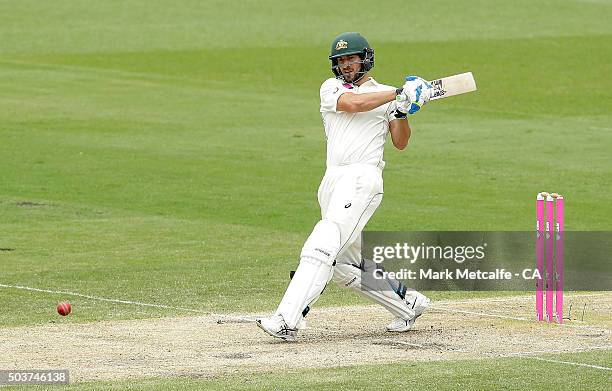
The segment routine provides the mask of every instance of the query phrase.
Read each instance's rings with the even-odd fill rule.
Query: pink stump
[[[556,202],[556,259],[556,271],[555,275],[556,285],[556,315],[558,323],[563,323],[563,307],[564,287],[563,283],[564,273],[564,250],[563,246],[564,226],[564,200],[562,196],[558,196]]]
[[[554,242],[553,221],[554,198],[549,194],[546,199],[546,261],[546,316],[548,322],[553,322],[553,291],[554,255],[553,253],[554,249],[553,240]]]

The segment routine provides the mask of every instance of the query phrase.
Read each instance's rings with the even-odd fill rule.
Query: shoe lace
[[[296,331],[296,329],[290,329],[286,325],[282,326],[279,332],[280,333],[284,335],[290,335],[291,333]]]

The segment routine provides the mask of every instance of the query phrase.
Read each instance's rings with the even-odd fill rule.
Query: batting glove
[[[406,101],[410,102],[407,112],[409,114],[415,114],[424,105],[428,102],[433,92],[433,88],[429,82],[417,76],[408,76],[404,85],[403,86],[403,91],[402,95],[405,95]]]
[[[395,103],[396,107],[394,111],[394,114],[396,118],[405,118],[411,106],[411,102],[407,96],[402,92],[396,96],[396,99]]]

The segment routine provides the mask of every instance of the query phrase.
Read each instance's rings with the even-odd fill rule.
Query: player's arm
[[[407,145],[411,135],[411,130],[407,118],[392,120],[389,124],[389,129],[391,136],[392,141],[394,146],[399,150],[404,150]]]
[[[393,91],[371,92],[372,93],[355,94],[351,92],[345,92],[338,98],[337,105],[337,111],[340,111],[352,113],[369,111],[384,104],[395,100],[397,95],[396,91],[392,90]]]

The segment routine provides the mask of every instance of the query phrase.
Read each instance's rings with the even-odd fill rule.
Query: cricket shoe
[[[430,303],[430,299],[424,295],[418,292],[414,291],[406,294],[406,303],[415,311],[415,316],[407,320],[400,317],[396,317],[392,322],[387,325],[386,329],[390,332],[404,332],[409,330],[412,326],[418,317],[422,315],[427,309]]]
[[[297,329],[291,329],[289,328],[281,315],[273,315],[272,317],[256,319],[257,326],[273,337],[282,339],[288,341],[294,341],[297,336]]]

